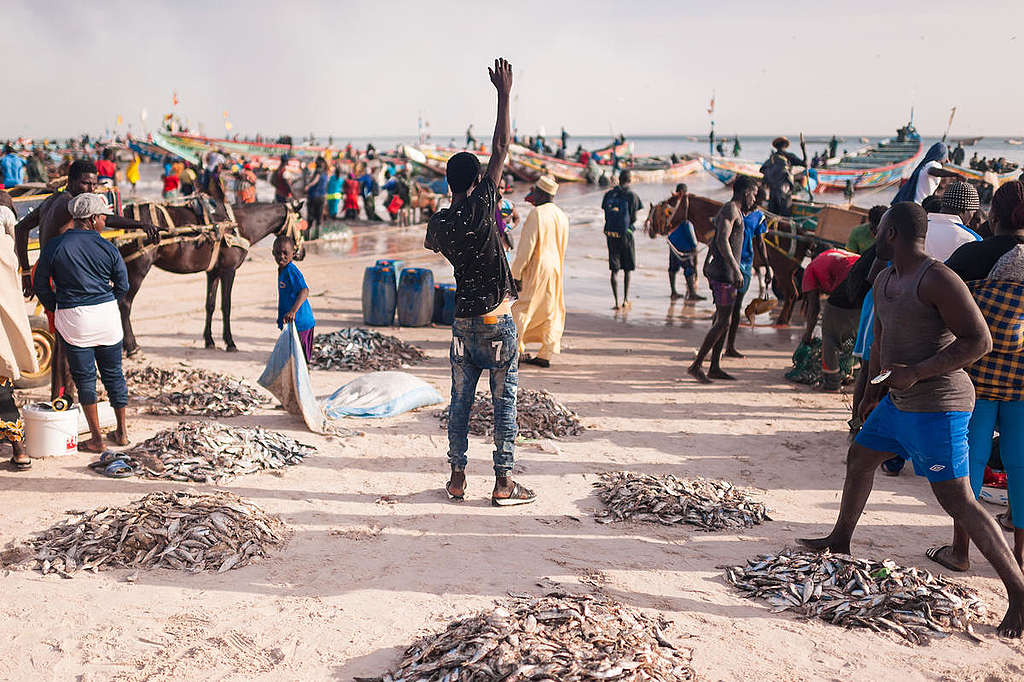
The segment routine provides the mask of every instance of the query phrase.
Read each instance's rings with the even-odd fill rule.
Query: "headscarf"
[[[922,171],[930,162],[944,160],[947,156],[948,150],[945,144],[941,142],[937,142],[931,146],[923,159],[915,169],[906,183],[902,186],[893,200],[892,205],[905,201],[914,201],[915,194],[919,176]]]
[[[1014,181],[1003,184],[993,195],[992,204],[992,213],[998,218],[1001,228],[1017,230],[1024,228],[1024,184],[1020,181]]]

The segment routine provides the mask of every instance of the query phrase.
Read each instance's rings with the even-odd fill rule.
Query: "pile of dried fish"
[[[668,525],[687,523],[705,530],[717,530],[727,528],[749,527],[771,520],[763,503],[754,501],[728,481],[701,478],[681,479],[671,475],[652,475],[629,472],[606,472],[599,474],[600,480],[594,484],[598,491],[598,496],[608,508],[597,513],[597,522],[604,523],[626,520],[649,521]]]
[[[310,366],[321,369],[343,369],[361,371],[376,371],[389,370],[408,366],[422,361],[427,357],[420,349],[395,337],[362,328],[352,327],[329,333],[316,335]]]
[[[986,608],[974,590],[923,569],[902,567],[890,560],[880,562],[855,558],[845,555],[785,550],[778,555],[765,555],[747,561],[747,566],[726,568],[726,580],[752,597],[762,597],[773,605],[775,612],[792,610],[808,617],[817,617],[834,624],[852,627],[866,627],[878,632],[892,632],[915,644],[926,643],[932,638],[945,638],[953,628],[974,635],[969,619],[983,614]]]
[[[604,597],[555,594],[540,598],[521,596],[485,612],[452,622],[443,632],[420,639],[406,651],[399,667],[378,678],[355,678],[380,682],[507,681],[543,680],[576,681],[608,680],[664,682],[695,679],[688,649],[676,649],[660,632],[668,624]]]
[[[268,469],[278,469],[301,462],[304,457],[316,451],[314,447],[302,444],[285,435],[258,427],[232,427],[213,422],[180,422],[177,426],[160,432],[142,443],[120,452],[139,474],[149,478],[162,478],[178,481],[219,482],[232,477]]]
[[[283,544],[285,531],[283,524],[254,505],[229,492],[182,492],[163,491],[153,493],[124,507],[104,507],[84,513],[76,513],[77,517],[50,528],[27,542],[34,550],[35,567],[44,574],[54,572],[69,578],[74,571],[117,567],[132,568],[170,568],[195,572],[210,570],[221,572],[246,565],[255,558],[267,555],[267,549]]]
[[[131,394],[147,403],[147,411],[152,414],[170,415],[231,417],[251,413],[266,401],[258,390],[244,382],[220,373],[182,365],[171,369],[157,368],[149,366],[126,368],[125,375]]]
[[[520,387],[518,391],[517,404],[517,417],[519,437],[532,439],[545,438],[553,439],[580,435],[585,428],[580,421],[579,416],[560,403],[550,393]],[[469,429],[474,435],[489,436],[492,432],[494,420],[493,406],[490,393],[478,392],[470,416]],[[441,421],[442,428],[446,428],[449,416],[449,407],[435,414]]]

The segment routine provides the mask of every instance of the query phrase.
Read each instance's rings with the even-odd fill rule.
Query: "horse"
[[[119,302],[124,338],[124,350],[129,357],[138,353],[140,348],[133,331],[130,319],[132,305],[145,277],[153,266],[174,274],[189,274],[205,272],[207,276],[206,314],[203,338],[206,348],[216,348],[212,333],[212,322],[218,286],[221,290],[221,306],[223,322],[223,339],[229,352],[237,351],[230,329],[231,295],[236,271],[244,261],[251,246],[270,234],[287,234],[296,240],[297,253],[301,253],[300,213],[303,202],[263,204],[242,204],[230,207],[221,202],[211,211],[201,196],[196,205],[168,205],[149,202],[125,206],[125,216],[138,220],[145,216],[145,221],[163,228],[159,244],[147,245],[141,240],[131,240],[118,246],[128,270],[129,292]]]
[[[403,207],[400,212],[399,225],[410,225],[424,218],[429,219],[437,211],[439,196],[416,182],[410,182],[409,193],[410,200],[408,205]]]

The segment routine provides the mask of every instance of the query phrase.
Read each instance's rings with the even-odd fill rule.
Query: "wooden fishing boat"
[[[558,180],[565,182],[586,182],[586,166],[580,163],[535,153],[522,146],[513,144],[510,149],[510,155],[522,168],[531,169],[539,174],[550,174]]]
[[[698,172],[703,167],[700,158],[682,159],[673,164],[670,160],[656,157],[634,159],[634,165],[628,166],[633,182],[644,183],[665,183],[676,182],[687,176]]]
[[[914,133],[903,140],[885,139],[875,145],[865,147],[831,162],[824,168],[810,169],[810,176],[817,179],[813,192],[845,191],[849,182],[854,190],[880,189],[899,183],[908,168],[920,154],[922,145],[918,135]],[[730,185],[739,174],[761,179],[760,164],[746,160],[714,156],[702,158],[704,169],[724,184]]]
[[[1011,171],[1002,173],[998,173],[994,171],[982,171],[947,163],[944,168],[958,174],[966,180],[990,185],[993,191],[997,189],[1007,182],[1017,180],[1021,175],[1021,169],[1017,168]]]
[[[633,146],[631,142],[624,141],[622,142],[614,142],[601,148],[592,151],[591,156],[597,164],[606,165],[612,165],[613,161],[613,155],[620,158],[631,156],[633,151]]]
[[[336,148],[318,145],[294,145],[265,142],[254,142],[221,138],[215,138],[185,133],[164,133],[162,135],[169,137],[186,147],[206,151],[221,149],[225,151],[246,156],[279,157],[283,154],[288,154],[292,156],[317,156],[329,151],[337,152]]]
[[[897,139],[885,139],[875,145],[869,146],[845,155],[836,162],[834,160],[825,167],[816,169],[818,183],[815,192],[844,191],[849,182],[855,191],[869,189],[879,189],[900,183],[905,172],[920,154],[922,146],[920,138],[915,132],[901,141]]]

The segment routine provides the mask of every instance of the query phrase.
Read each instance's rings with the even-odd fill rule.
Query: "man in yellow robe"
[[[564,330],[566,310],[564,301],[563,268],[568,236],[568,216],[552,202],[559,186],[552,176],[541,176],[525,199],[535,207],[526,219],[511,266],[512,275],[520,287],[519,299],[512,305],[512,312],[519,336],[520,362],[541,367],[549,367],[552,356],[560,352],[561,337]],[[525,355],[525,345],[529,343],[540,343],[541,347],[536,357]]]

